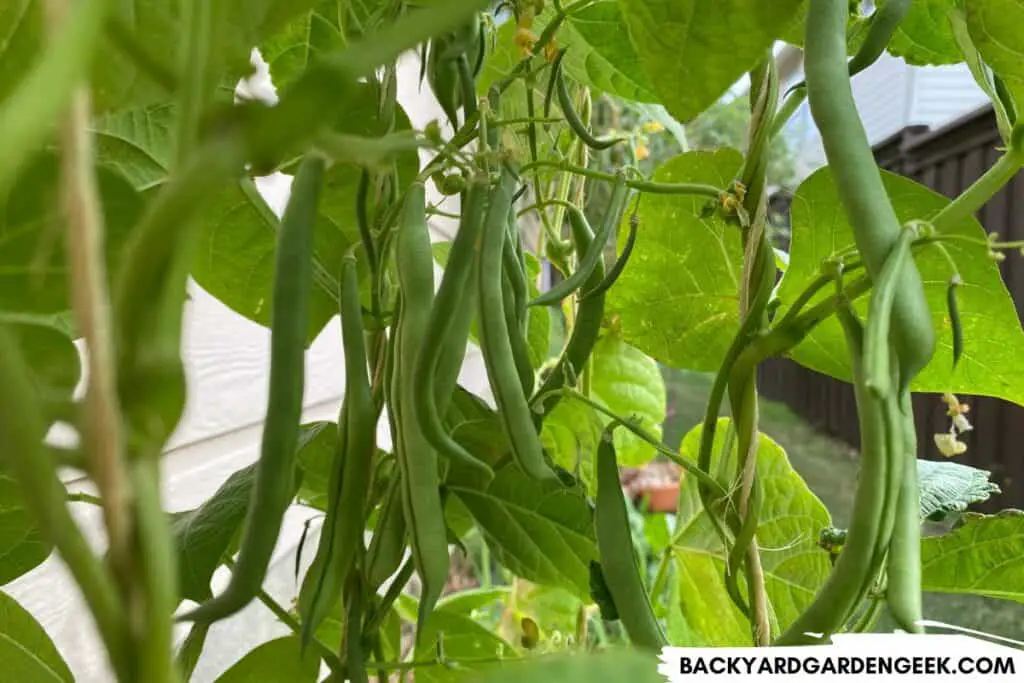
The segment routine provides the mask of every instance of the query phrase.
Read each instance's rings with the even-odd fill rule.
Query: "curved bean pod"
[[[830,0],[811,0],[808,9],[805,46],[808,95],[812,114],[818,126],[840,198],[850,221],[857,247],[871,279],[877,279],[901,232],[901,225],[883,184],[866,134],[857,112],[850,85],[846,55],[846,8]],[[899,357],[901,386],[905,386],[929,361],[934,350],[934,332],[920,276],[916,266],[909,265],[900,272],[893,308],[892,341]]]
[[[259,460],[237,560],[228,587],[221,593],[180,619],[210,623],[235,614],[251,602],[261,586],[279,534],[284,514],[292,501],[295,463],[302,409],[305,369],[305,355],[313,269],[313,236],[325,166],[323,158],[311,154],[303,159],[295,177],[291,195],[281,224],[274,280],[269,398]]]
[[[580,261],[575,271],[568,277],[529,302],[530,306],[555,304],[576,291],[586,283],[602,258],[604,248],[622,213],[628,193],[628,187],[624,174],[618,174],[612,192],[607,213],[585,252],[580,252]],[[570,205],[566,205],[571,228],[575,232],[585,230],[590,233],[590,227],[581,211]]]
[[[315,583],[307,602],[305,591],[299,596],[303,627],[302,637],[305,644],[319,624],[338,600],[361,543],[365,526],[364,520],[371,475],[371,465],[376,445],[376,414],[370,384],[355,257],[347,254],[343,261],[341,277],[341,322],[345,361],[346,383],[332,478],[336,480],[329,494],[327,522],[313,563],[309,571]]]
[[[480,340],[487,373],[503,425],[510,444],[513,458],[524,472],[539,480],[553,479],[557,476],[546,463],[543,449],[533,424],[533,418],[527,398],[523,392],[513,355],[506,315],[503,293],[502,251],[507,232],[507,222],[517,179],[513,170],[504,165],[499,185],[492,192],[477,260],[477,274],[479,292],[478,313]]]
[[[393,414],[397,432],[393,435],[401,476],[404,516],[408,529],[413,561],[422,582],[417,623],[417,640],[423,631],[426,620],[440,596],[448,577],[449,560],[447,531],[439,489],[439,480],[436,454],[421,430],[413,409],[417,389],[413,374],[420,349],[426,334],[433,297],[433,259],[425,212],[426,199],[424,184],[419,182],[412,185],[405,198],[395,246],[401,313],[395,329],[395,351],[389,409]]]
[[[597,495],[595,513],[595,527],[601,568],[616,611],[631,640],[636,646],[659,651],[668,643],[655,615],[637,564],[612,436],[614,425],[603,432],[597,455]]]
[[[423,435],[437,452],[451,460],[473,468],[490,478],[494,476],[493,470],[471,454],[450,436],[443,423],[438,403],[439,398],[444,400],[446,407],[457,379],[458,367],[454,366],[455,349],[459,350],[459,366],[468,340],[470,319],[467,313],[467,293],[470,289],[475,249],[479,240],[485,212],[488,185],[483,179],[473,178],[467,191],[462,220],[451,249],[442,281],[430,309],[421,349],[413,370],[416,390],[413,403],[410,407],[417,420]],[[438,393],[435,381],[442,356],[448,348],[452,350],[451,364],[444,368],[446,375],[442,382],[448,396],[442,398]]]

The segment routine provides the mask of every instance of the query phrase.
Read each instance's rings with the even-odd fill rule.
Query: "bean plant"
[[[1024,599],[1022,515],[966,512],[997,490],[985,471],[918,456],[958,455],[970,421],[956,394],[986,395],[1024,404],[1024,337],[996,263],[1022,246],[986,235],[973,215],[1024,165],[1021,9],[993,0],[885,0],[866,13],[848,0],[505,0],[150,0],[131,11],[108,0],[12,0],[0,14],[0,470],[0,585],[58,555],[78,588],[106,654],[110,681],[190,681],[212,626],[260,602],[292,633],[251,650],[217,680],[524,680],[657,680],[655,653],[665,646],[814,646],[836,634],[869,631],[886,612],[902,631],[924,633],[923,591]],[[165,513],[159,465],[190,396],[180,343],[190,280],[270,333],[270,380],[258,457],[192,511]],[[877,167],[853,98],[850,80],[887,51],[914,64],[966,64],[991,103],[1003,142],[996,165],[952,201]],[[838,529],[774,440],[759,431],[758,366],[783,357],[854,384],[860,429],[859,473],[850,528]],[[750,113],[744,149],[684,151],[645,174],[636,135],[595,134],[594,100],[603,94],[635,103],[651,131],[689,123],[743,81]],[[795,189],[789,253],[768,241],[768,170],[787,121],[807,100],[829,162]],[[640,466],[658,456],[684,470],[672,533],[636,552],[634,512],[620,485],[619,466]],[[43,628],[8,595],[0,592],[0,666],[23,681],[75,679]],[[303,422],[304,351],[337,314],[346,376],[336,421]],[[705,416],[675,450],[660,441],[666,401],[658,365],[715,374]],[[286,510],[297,504],[320,511],[319,533],[302,534],[295,603],[277,602],[263,588]],[[399,61],[413,60],[445,116],[415,129],[397,99]],[[266,60],[279,95],[273,104],[231,96],[256,46]],[[488,556],[481,590],[450,592],[450,551],[469,544]],[[911,399],[915,391],[943,394],[951,431],[919,438]],[[276,171],[294,176],[288,205],[278,220],[253,180]],[[785,43],[804,48],[805,80],[787,88],[780,80],[775,48]],[[479,347],[490,390],[483,398],[458,383],[469,347]],[[103,547],[87,541],[71,511],[88,504],[102,512]],[[56,445],[46,436],[57,422],[75,427],[75,445]],[[459,226],[451,242],[433,242],[430,225],[443,219]],[[96,494],[68,491],[66,471],[82,472]],[[552,315],[568,321],[564,344],[551,354]],[[944,533],[921,538],[924,519],[953,519]],[[621,163],[602,168],[591,161],[610,149]],[[213,590],[213,573],[228,568],[228,585]],[[525,224],[540,226],[536,245],[522,234]],[[600,216],[582,209],[600,192]],[[549,286],[542,263],[561,274]]]

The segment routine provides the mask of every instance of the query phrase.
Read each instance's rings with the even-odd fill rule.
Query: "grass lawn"
[[[761,431],[774,439],[785,449],[793,466],[803,477],[811,489],[829,509],[837,527],[846,527],[852,508],[858,466],[856,452],[845,444],[820,433],[783,405],[762,400],[760,407]],[[926,594],[924,609],[926,618],[1024,641],[1024,604],[966,595]],[[664,441],[676,448],[685,434],[701,422],[712,380],[710,376],[698,373],[669,370],[665,372],[670,416],[666,419]],[[892,624],[886,617],[879,624],[877,631],[891,631]]]

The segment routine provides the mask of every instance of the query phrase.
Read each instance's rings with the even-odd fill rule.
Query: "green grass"
[[[760,404],[760,429],[784,448],[793,466],[832,513],[834,526],[845,527],[851,514],[858,470],[857,453],[846,444],[818,432],[784,405],[762,400]],[[926,618],[1024,641],[1024,604],[961,594],[925,594],[924,610]],[[702,421],[712,378],[704,374],[666,369],[665,374],[669,411],[664,430],[664,441],[677,448],[683,436]],[[885,616],[879,623],[876,631],[892,631],[893,625]],[[723,405],[723,414],[728,415],[727,405]]]

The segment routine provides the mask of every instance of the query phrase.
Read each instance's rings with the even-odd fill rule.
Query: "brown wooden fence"
[[[913,179],[951,198],[957,195],[990,168],[999,155],[1000,140],[991,109],[986,108],[933,132],[921,127],[907,128],[874,148],[880,167]],[[1024,507],[1024,408],[993,398],[958,396],[971,406],[969,417],[975,429],[962,437],[969,450],[957,460],[989,471],[1004,493],[979,509],[989,511],[1007,507]],[[817,427],[857,448],[859,444],[855,404],[851,385],[803,368],[790,360],[780,359],[763,364],[759,374],[760,390],[766,398],[781,401]],[[988,232],[997,232],[1003,240],[1024,240],[1024,174],[1020,174],[979,212],[978,217]],[[934,444],[933,434],[947,430],[949,421],[938,395],[922,394],[914,396],[920,458],[942,459]],[[1001,266],[1003,277],[1015,300],[1019,317],[1024,309],[1024,259],[1012,254]],[[784,198],[775,202],[776,211],[785,205]]]

